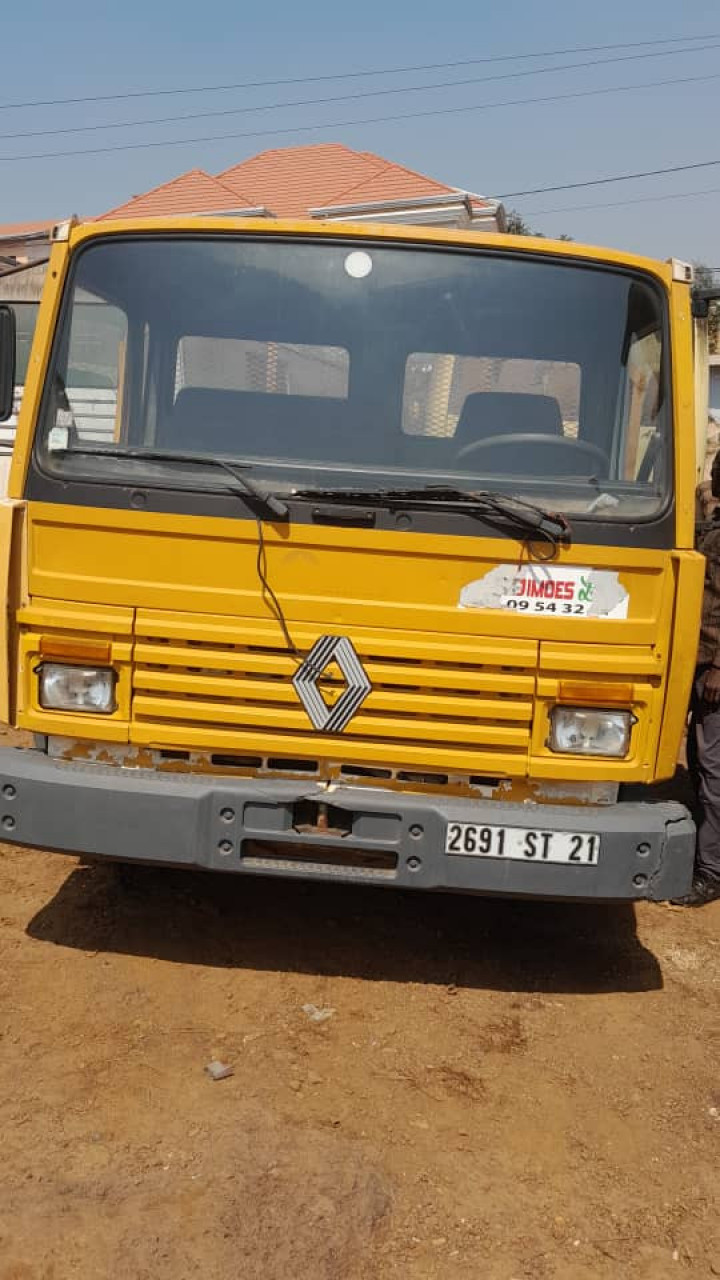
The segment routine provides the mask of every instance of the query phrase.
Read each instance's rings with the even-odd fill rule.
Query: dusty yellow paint
[[[15,675],[17,643],[16,611],[22,600],[22,595],[27,579],[25,556],[24,505],[10,501],[0,501],[0,598],[5,599],[5,606],[0,612],[0,722],[11,723],[15,709]]]
[[[697,459],[697,449],[694,398],[694,358],[689,288],[677,282],[672,282],[670,295],[672,391],[673,398],[676,523],[676,544],[679,549],[693,549],[694,543],[695,498]],[[703,457],[700,465],[704,464],[704,442],[703,438]]]

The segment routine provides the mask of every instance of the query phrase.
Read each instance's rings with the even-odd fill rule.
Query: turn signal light
[[[587,683],[580,681],[573,681],[560,680],[557,701],[585,705],[604,706],[621,704],[626,706],[634,702],[634,686],[629,683]]]
[[[69,637],[41,636],[39,644],[39,651],[42,658],[48,660],[69,661],[77,661],[90,665],[107,665],[111,659],[111,643],[107,641],[85,639],[81,637]]]

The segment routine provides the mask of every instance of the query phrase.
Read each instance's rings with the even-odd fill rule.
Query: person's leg
[[[702,690],[706,669],[698,669],[693,691],[691,734],[692,744],[689,755],[689,763],[695,775],[700,807],[695,868],[699,877],[720,883],[720,707],[710,707],[703,701]]]
[[[698,786],[698,721],[701,708],[702,688],[706,667],[699,667],[696,671],[691,692],[690,709],[690,720],[688,728],[686,743],[686,756],[688,773],[691,783],[697,794]]]
[[[673,900],[675,906],[698,907],[720,898],[720,708],[711,708],[704,702],[703,691],[707,667],[699,667],[696,672],[691,699],[691,715],[687,745],[688,768],[698,801],[696,818],[698,826],[693,884],[690,893],[684,897]]]

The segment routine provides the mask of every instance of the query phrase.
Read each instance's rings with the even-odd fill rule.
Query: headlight
[[[636,719],[630,711],[612,711],[589,708],[561,707],[557,706],[551,711],[549,747],[554,752],[610,757],[625,757],[628,752],[632,727]]]
[[[90,712],[108,715],[115,710],[115,686],[116,674],[112,669],[94,668],[47,663],[43,663],[39,668],[39,704],[46,709]]]

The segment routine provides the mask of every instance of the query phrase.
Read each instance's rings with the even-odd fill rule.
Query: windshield
[[[314,486],[368,488],[447,484],[465,490],[490,488],[571,513],[627,521],[652,518],[664,504],[670,486],[663,297],[648,276],[571,261],[495,252],[324,240],[310,241],[195,236],[106,240],[78,253],[45,398],[36,456],[45,473],[131,484],[145,466],[145,482],[198,486],[198,475],[157,460],[157,453],[184,452],[245,462],[262,485],[287,494]],[[153,450],[153,463],[136,455]]]

